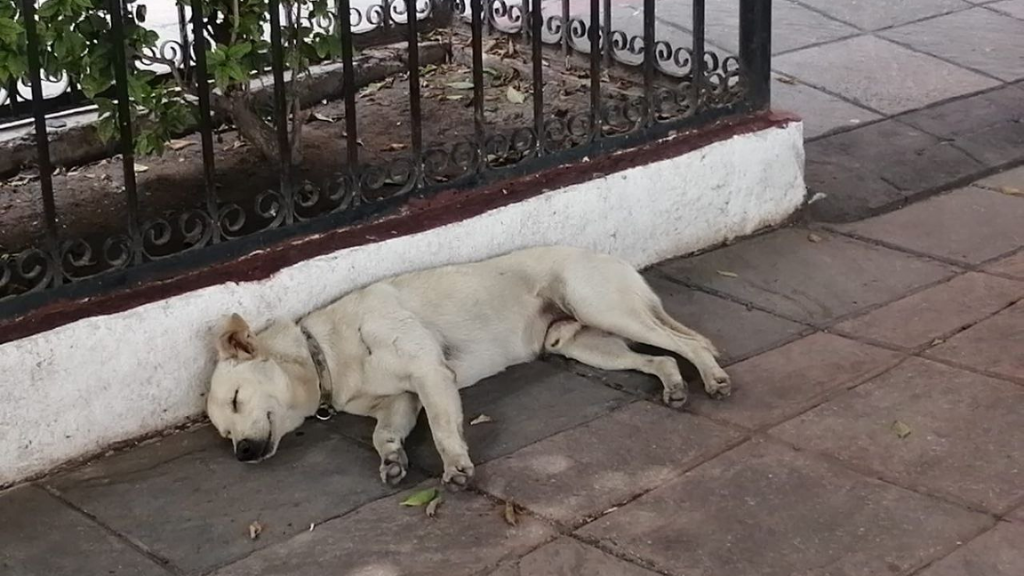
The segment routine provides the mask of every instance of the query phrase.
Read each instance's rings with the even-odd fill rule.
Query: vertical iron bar
[[[47,238],[52,250],[56,250],[58,230],[52,178],[53,169],[51,162],[42,89],[41,66],[36,18],[35,0],[22,0],[22,13],[24,17],[27,47],[27,54],[32,96],[32,105],[37,152],[37,160],[44,211]],[[56,274],[58,284],[62,275]],[[8,94],[16,94],[16,89]]]
[[[603,51],[605,67],[610,69],[612,60],[612,45],[611,41],[612,29],[612,4],[611,0],[603,0]]]
[[[643,70],[644,78],[645,114],[645,121],[648,126],[656,120],[654,89],[654,83],[656,39],[655,0],[644,0],[643,11],[643,28],[644,66]]]
[[[280,0],[269,0],[272,67],[274,83],[273,91],[274,95],[274,119],[278,142],[280,166],[279,170],[281,194],[284,202],[285,217],[284,222],[290,225],[293,221],[293,209],[291,179],[291,154],[289,138],[288,117],[288,106],[285,81],[285,68],[280,9]]]
[[[142,252],[139,248],[141,243],[139,232],[137,186],[135,175],[134,150],[134,136],[131,119],[131,105],[128,81],[128,70],[127,47],[124,35],[124,23],[121,0],[109,0],[108,7],[111,17],[111,32],[114,45],[115,87],[122,154],[122,165],[129,221],[128,226],[133,245],[133,259],[136,264],[141,262]]]
[[[590,88],[591,104],[591,135],[593,139],[599,138],[602,130],[601,125],[602,121],[601,114],[601,63],[602,57],[600,43],[600,0],[590,0],[590,23],[588,32],[590,37],[590,68],[591,84]]]
[[[704,92],[705,54],[705,0],[694,0],[692,8],[692,20],[693,40],[691,66],[692,87],[693,95],[693,114],[699,113]]]
[[[537,156],[543,155],[545,151],[544,114],[544,94],[543,63],[542,22],[543,18],[542,9],[542,0],[532,0],[531,18],[529,22],[531,30],[532,42],[534,127],[536,141],[535,143]]]
[[[405,0],[407,4],[408,48],[409,89],[411,124],[412,149],[418,172],[422,151],[422,127],[421,94],[419,61],[418,38],[417,0]]]
[[[345,107],[347,147],[347,169],[350,174],[356,174],[358,166],[359,158],[356,110],[356,92],[354,68],[354,53],[351,23],[351,0],[339,0],[339,8],[338,17],[341,39],[343,67],[343,87]]]
[[[570,43],[571,25],[570,20],[571,16],[570,9],[570,0],[562,0],[562,22],[563,26],[562,33],[562,37],[563,53],[568,56],[570,49]]]
[[[483,74],[483,49],[482,45],[483,25],[483,0],[470,0],[472,15],[471,25],[472,31],[472,53],[474,96],[474,125],[477,144],[482,150],[484,143],[484,97]],[[481,162],[486,154],[481,151]]]
[[[177,10],[179,29],[179,38],[181,43],[182,57],[182,67],[185,72],[186,77],[191,66],[189,51],[190,43],[188,33],[189,20],[186,16],[185,11],[185,5],[179,2],[176,6]]]
[[[764,109],[770,107],[771,95],[770,85],[772,6],[771,0],[740,0],[740,54],[741,72],[748,83],[749,89],[748,103],[756,110]]]
[[[204,25],[202,5],[203,0],[191,0],[191,20],[193,32],[193,47],[195,54],[194,80],[198,96],[199,112],[199,129],[201,138],[204,182],[208,211],[214,222],[213,242],[217,242],[221,238],[217,214],[218,210],[214,176],[215,165],[214,164],[212,117],[206,53],[206,39],[204,33]]]
[[[391,7],[392,3],[397,0],[382,0],[382,16],[381,25],[382,29],[386,29],[392,25],[391,17]]]

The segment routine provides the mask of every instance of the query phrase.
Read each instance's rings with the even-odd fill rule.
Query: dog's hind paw
[[[442,478],[442,482],[449,491],[460,491],[464,489],[468,486],[470,480],[474,473],[474,467],[471,463],[467,462],[458,466],[446,467]]]
[[[723,370],[719,369],[712,376],[712,381],[705,381],[705,388],[706,392],[711,398],[719,400],[723,399],[731,395],[732,390],[731,379]]]
[[[685,388],[680,388],[671,390],[667,389],[663,391],[663,400],[665,404],[672,408],[679,409],[684,407],[688,401],[688,394]]]
[[[399,448],[382,457],[382,462],[380,466],[380,475],[382,482],[390,486],[397,486],[407,474],[408,468],[408,459],[404,449]]]

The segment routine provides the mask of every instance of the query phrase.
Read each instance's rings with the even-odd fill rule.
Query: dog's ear
[[[257,357],[257,344],[249,326],[239,314],[232,314],[223,327],[217,341],[217,348],[220,359],[227,359],[248,360]]]

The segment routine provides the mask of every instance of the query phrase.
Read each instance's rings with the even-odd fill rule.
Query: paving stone
[[[908,111],[939,101],[996,86],[997,81],[921,53],[913,51],[883,39],[871,36],[860,36],[854,38],[808,48],[774,58],[774,68],[809,84],[843,95],[860,104],[889,115]]]
[[[803,448],[829,454],[841,460],[872,471],[898,484],[958,499],[997,513],[1004,511],[1024,495],[1024,453],[1019,449],[1024,443],[1024,390],[1019,386],[925,360],[914,358],[854,390],[774,429],[771,433]],[[911,429],[909,435],[902,438],[892,428],[897,420]]]
[[[1021,506],[1007,516],[1010,520],[1019,522],[1024,523],[1024,506]]]
[[[969,8],[970,4],[960,0],[847,0],[840,2],[833,0],[800,0],[805,4],[841,20],[867,30],[874,30],[902,24],[929,17]]]
[[[908,349],[916,349],[932,342],[936,339],[946,337],[997,312],[1024,297],[1024,283],[1017,282],[979,273],[968,273],[949,282],[913,295],[862,316],[839,324],[835,330],[850,335]]]
[[[916,49],[948,60],[969,68],[987,73],[1005,81],[1013,81],[1024,78],[1024,21],[1006,16],[981,7],[899,27],[882,33],[883,37],[909,45]]]
[[[1024,199],[977,188],[966,188],[913,205],[907,208],[857,223],[840,226],[841,230],[898,247],[966,264],[978,264],[1014,250],[1024,245]]]
[[[490,416],[494,422],[464,428],[473,463],[480,464],[510,454],[528,445],[601,416],[633,400],[629,395],[601,386],[542,361],[514,367],[500,374],[462,391],[464,412],[467,422],[482,414]],[[438,475],[443,468],[424,418],[410,437],[407,448],[411,462]],[[369,429],[365,437],[369,440]]]
[[[503,458],[491,462],[478,469],[477,485],[486,491],[504,500],[511,499],[546,518],[569,524],[574,524],[676,478],[684,471],[722,451],[739,437],[739,433],[698,418],[646,402],[638,402],[589,423],[534,444]]]
[[[939,105],[905,115],[900,120],[941,138],[989,167],[995,167],[1024,159],[1024,88],[1014,85]]]
[[[1024,20],[1024,0],[1000,0],[987,5],[988,8],[992,9],[1016,18]]]
[[[100,461],[60,477],[51,482],[69,501],[188,572],[205,571],[307,530],[310,523],[337,516],[394,491],[381,484],[378,474],[379,458],[369,449],[355,445],[318,422],[309,422],[298,433],[285,437],[276,456],[259,465],[240,464],[231,454],[229,444],[208,427],[164,439],[170,443],[202,443],[204,447],[194,450],[175,450],[153,445]],[[264,527],[258,539],[250,540],[247,527],[256,520]]]
[[[804,122],[804,138],[814,138],[842,128],[854,127],[863,122],[881,119],[880,115],[837,98],[785,76],[773,74],[772,83],[772,105],[774,109],[790,111],[799,115]],[[787,80],[780,82],[780,77]]]
[[[763,576],[821,575],[872,576],[880,574],[905,574],[946,552],[991,522],[988,517],[862,476],[809,455],[770,443],[753,442],[719,457],[664,486],[577,531],[584,539],[594,538],[615,551],[651,562],[657,570],[678,576],[704,575]]]
[[[1024,280],[1024,250],[1013,255],[995,262],[989,265],[985,269],[986,271],[995,274],[999,274],[1011,277],[1020,280]]]
[[[979,181],[975,186],[997,190],[1003,188],[1019,189],[1024,190],[1024,166],[1013,169],[1004,171]]]
[[[0,543],[0,573],[13,576],[45,575],[49,576],[84,575],[164,576],[169,573],[107,531],[37,487],[23,487],[0,494]]]
[[[974,326],[927,352],[929,356],[961,364],[986,372],[1024,381],[1024,301]]]
[[[825,333],[819,333],[729,367],[736,391],[726,401],[714,401],[699,392],[692,395],[690,407],[695,413],[723,420],[745,428],[753,429],[781,422],[813,406],[837,391],[860,383],[892,367],[902,359],[903,355]]]
[[[968,177],[985,169],[985,165],[969,155],[937,137],[894,120],[889,120],[815,141],[806,146],[806,183],[811,192],[825,194],[825,198],[812,204],[808,210],[814,218],[827,221],[848,221],[862,218],[880,209],[906,200],[908,196],[945,185],[952,181]]]
[[[1024,548],[1021,544],[1024,540],[1024,524],[1000,523],[993,529],[987,532],[920,573],[920,576],[1018,576],[1024,573]]]
[[[951,267],[824,232],[816,232],[822,241],[810,242],[808,230],[788,228],[742,242],[732,246],[692,258],[665,263],[660,269],[671,275],[790,317],[817,323],[825,323],[871,306],[894,300],[917,287],[951,277],[955,272]],[[733,273],[736,277],[723,276],[720,272]]]
[[[519,560],[513,562],[492,573],[491,576],[656,576],[654,573],[605,553],[570,538],[563,537],[543,546]]]
[[[446,494],[435,518],[427,518],[422,507],[406,507],[398,505],[411,491],[364,506],[348,515],[315,527],[282,544],[267,548],[217,572],[216,576],[250,576],[256,574],[280,576],[308,576],[312,574],[335,574],[347,576],[457,576],[478,574],[505,561],[523,555],[555,535],[551,527],[536,519],[521,514],[516,528],[506,524],[497,505],[480,496],[469,494]],[[431,481],[414,489],[419,490],[437,484]]]

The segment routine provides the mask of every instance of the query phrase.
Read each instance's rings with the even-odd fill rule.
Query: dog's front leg
[[[403,446],[405,440],[416,424],[421,405],[415,394],[403,393],[388,398],[380,404],[374,414],[377,422],[373,435],[373,443],[381,459],[380,474],[382,481],[389,485],[395,486],[406,476],[408,468],[408,458]]]
[[[474,469],[463,434],[463,413],[459,394],[454,375],[446,366],[437,366],[416,372],[412,379],[417,393],[426,411],[435,445],[442,459],[444,470],[442,481],[449,489],[459,490],[465,487],[473,474]]]

